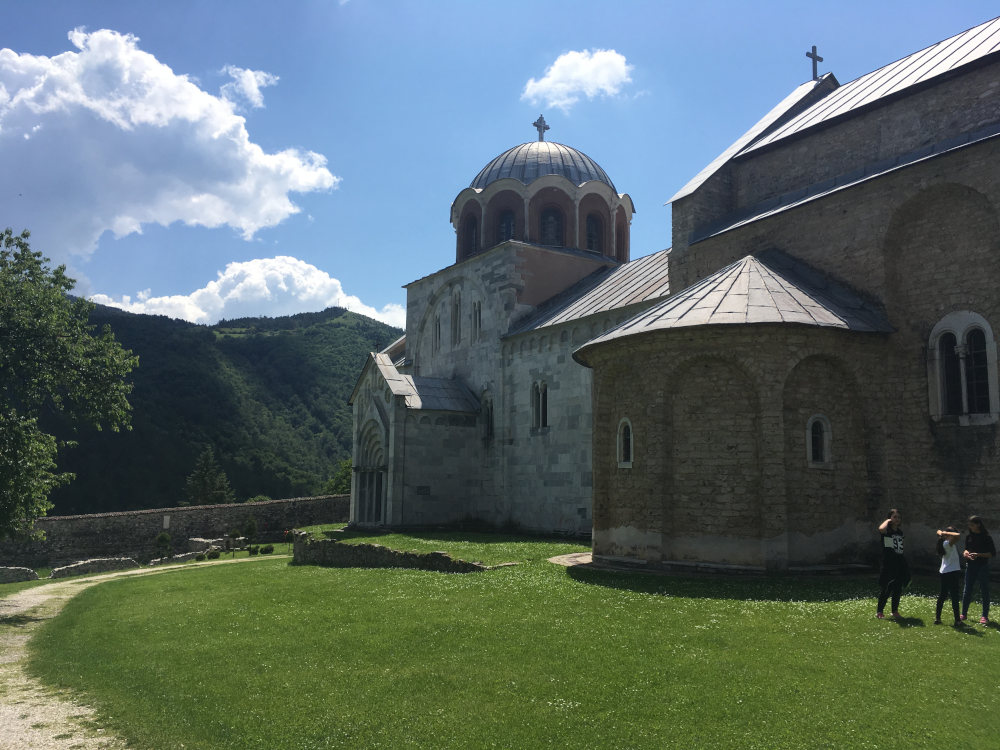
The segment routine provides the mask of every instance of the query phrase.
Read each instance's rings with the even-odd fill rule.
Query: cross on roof
[[[818,55],[816,45],[813,45],[811,51],[806,53],[806,57],[811,58],[812,62],[812,80],[818,80],[818,72],[817,63],[821,62],[825,59]]]
[[[540,114],[539,118],[532,124],[538,131],[538,141],[544,141],[544,132],[550,129],[550,126],[548,126],[544,119],[544,116]]]

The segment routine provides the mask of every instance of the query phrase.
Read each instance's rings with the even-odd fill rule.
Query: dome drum
[[[456,232],[456,263],[509,240],[548,246],[582,249],[624,262],[629,260],[628,243],[629,227],[634,208],[628,194],[618,194],[604,170],[583,153],[558,143],[539,141],[514,147],[492,160],[458,196],[452,206],[452,222]]]

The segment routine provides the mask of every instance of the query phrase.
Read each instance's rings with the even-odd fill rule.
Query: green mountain
[[[276,498],[312,495],[334,474],[339,461],[350,456],[352,417],[347,402],[368,352],[381,350],[403,333],[399,329],[339,308],[278,318],[243,318],[205,327],[159,316],[137,315],[99,305],[90,318],[97,327],[108,324],[122,344],[139,356],[139,365],[132,374],[133,430],[121,433],[91,430],[72,431],[59,423],[48,425],[59,438],[78,441],[78,445],[60,451],[59,468],[76,473],[76,480],[52,494],[53,514],[90,513],[175,505],[184,500],[185,481],[206,445],[211,445],[239,500],[259,495]]]

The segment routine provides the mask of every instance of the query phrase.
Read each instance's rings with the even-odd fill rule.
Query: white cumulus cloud
[[[614,50],[599,50],[570,51],[560,55],[539,80],[531,78],[524,87],[521,99],[530,103],[560,108],[565,112],[578,102],[582,95],[591,100],[600,96],[617,96],[624,85],[630,83],[633,66],[628,64],[625,57]]]
[[[187,76],[178,74],[139,47],[137,37],[106,29],[89,33],[77,28],[68,35],[76,49],[51,57],[23,54],[0,48],[0,161],[5,169],[0,188],[0,205],[5,208],[4,224],[32,230],[34,245],[56,261],[91,253],[105,230],[120,236],[141,232],[144,225],[181,223],[207,227],[231,226],[248,240],[260,229],[274,226],[299,211],[289,194],[334,189],[340,180],[327,169],[324,155],[292,148],[269,154],[251,140],[244,120],[229,99],[206,92]],[[258,107],[263,101],[259,89],[277,82],[276,76],[233,68],[229,94]]]
[[[279,77],[263,71],[256,71],[229,65],[222,70],[232,77],[233,81],[222,86],[220,92],[224,98],[236,104],[246,101],[252,108],[262,108],[264,104],[261,88],[277,84]]]
[[[321,310],[333,306],[341,307],[401,328],[405,326],[405,308],[400,304],[387,304],[380,311],[365,304],[357,297],[345,293],[340,281],[305,261],[287,256],[229,263],[216,279],[187,295],[152,296],[151,290],[142,290],[133,299],[129,294],[117,299],[101,294],[92,295],[90,299],[97,303],[116,307],[134,313],[163,315],[196,323],[211,324],[223,319],[264,316],[274,317]]]

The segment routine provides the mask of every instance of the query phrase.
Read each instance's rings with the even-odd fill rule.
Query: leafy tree
[[[352,472],[352,460],[348,458],[339,462],[337,469],[333,477],[324,484],[321,490],[323,494],[329,494],[333,495],[342,494],[350,494],[351,490]]]
[[[252,546],[257,538],[258,530],[257,520],[251,516],[246,522],[243,529],[243,534],[247,539],[249,545]]]
[[[71,430],[87,425],[116,431],[130,428],[131,410],[127,398],[132,386],[125,380],[139,360],[123,349],[106,326],[98,333],[88,321],[94,304],[68,295],[76,283],[66,275],[64,265],[51,270],[48,258],[30,249],[28,230],[16,236],[9,227],[0,233],[0,537],[31,534],[34,520],[52,507],[48,494],[52,490],[71,481],[73,473],[58,471],[56,460],[58,448],[75,445],[74,440],[59,441],[41,426],[40,420],[60,421]]]
[[[211,445],[206,447],[196,461],[195,467],[191,474],[187,477],[186,484],[187,495],[191,503],[197,505],[222,504],[235,502],[235,498],[226,473],[217,463]]]

